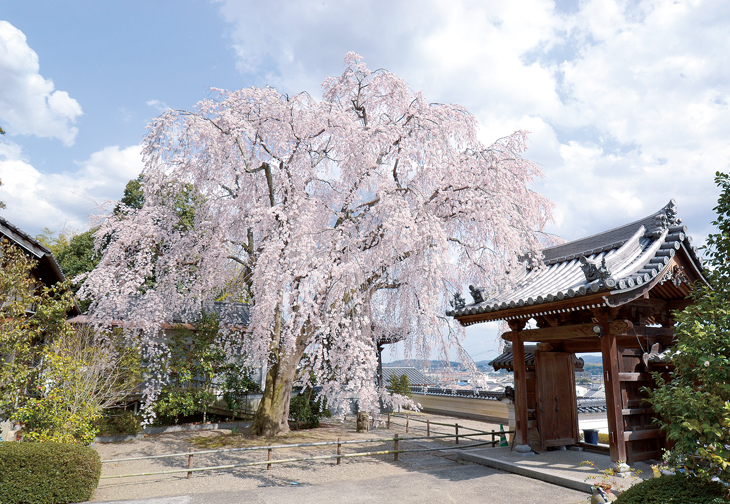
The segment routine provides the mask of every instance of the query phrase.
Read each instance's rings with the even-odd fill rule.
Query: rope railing
[[[101,476],[101,479],[112,479],[119,478],[171,474],[184,472],[189,473],[213,470],[222,470],[263,465],[269,465],[276,464],[317,460],[339,459],[346,458],[391,454],[395,455],[395,461],[397,461],[397,455],[401,453],[407,453],[437,451],[469,448],[491,444],[491,442],[486,442],[456,447],[445,447],[414,449],[398,449],[367,452],[363,452],[348,454],[326,455],[307,457],[283,459],[271,459],[263,461],[196,468],[189,467],[184,469],[175,469],[171,470],[129,474]],[[397,436],[393,440],[400,441],[409,441],[415,438],[398,438]],[[183,455],[192,455],[189,451]],[[203,452],[192,452],[198,454]]]
[[[187,457],[187,468],[129,474],[101,476],[101,479],[148,476],[179,473],[186,472],[189,479],[194,472],[214,470],[224,470],[245,467],[257,466],[266,464],[269,470],[272,464],[320,460],[336,459],[338,465],[341,459],[366,456],[393,454],[397,463],[399,453],[410,453],[436,451],[454,449],[470,448],[489,445],[494,446],[499,441],[495,439],[495,435],[500,436],[500,432],[488,432],[470,428],[464,428],[475,432],[459,434],[459,427],[456,423],[456,434],[444,434],[432,435],[429,431],[426,436],[399,437],[398,433],[391,437],[360,440],[334,441],[273,445],[193,451],[165,454],[102,460],[102,464],[180,457]],[[244,463],[194,468],[192,457],[209,454],[256,451],[267,450],[267,460]],[[471,443],[461,446],[442,446],[437,448],[399,449],[399,442],[409,442],[428,439],[433,440],[455,438],[457,445],[460,437],[470,439],[479,436],[491,436],[493,440],[483,442]],[[279,459],[272,459],[273,451],[277,449],[328,446],[337,446],[337,454],[295,458]],[[342,445],[374,443],[393,442],[393,449],[345,454],[341,453]],[[434,422],[434,425],[452,425]]]

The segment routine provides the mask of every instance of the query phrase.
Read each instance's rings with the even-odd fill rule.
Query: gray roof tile
[[[430,385],[434,383],[431,379],[428,378],[415,368],[413,367],[382,367],[383,382],[387,384],[388,380],[392,375],[399,376],[406,374],[409,380],[410,385],[415,386],[419,386]]]
[[[448,314],[456,317],[487,312],[497,312],[519,306],[534,305],[537,309],[541,304],[601,291],[609,291],[614,294],[633,289],[649,281],[658,275],[678,250],[683,246],[700,270],[702,266],[695,248],[691,246],[691,239],[686,234],[686,228],[677,217],[675,200],[671,200],[664,208],[640,220],[608,231],[543,250],[544,267],[530,269],[509,288],[497,293],[481,302],[450,310]],[[581,257],[587,259],[587,265],[581,264]]]

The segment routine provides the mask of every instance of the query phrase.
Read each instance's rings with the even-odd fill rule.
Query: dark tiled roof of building
[[[677,215],[675,201],[671,200],[663,209],[637,221],[608,231],[542,250],[544,267],[529,269],[512,287],[473,304],[457,306],[446,314],[457,317],[482,313],[498,312],[490,319],[500,319],[499,312],[507,309],[542,304],[604,291],[614,295],[632,291],[662,274],[678,250],[683,249],[700,271],[702,267],[697,250],[691,244],[691,240]]]
[[[514,359],[511,347],[506,347],[502,354],[497,357],[489,363],[495,370],[506,369],[511,371],[514,367]],[[527,367],[535,367],[535,357],[536,345],[524,345],[525,361]],[[575,365],[576,371],[582,370],[584,366],[584,362],[582,358],[575,358]]]
[[[511,348],[506,348],[504,352],[489,363],[495,370],[506,369],[511,369],[514,367],[513,356]],[[535,351],[536,345],[525,345],[524,349],[525,357],[525,362],[527,367],[535,367]]]
[[[382,368],[383,382],[387,384],[389,379],[392,375],[399,376],[404,374],[408,377],[410,385],[415,386],[419,386],[430,385],[434,383],[431,379],[428,378],[415,368],[413,367],[384,367]]]
[[[48,248],[32,237],[5,219],[0,216],[0,233],[19,246],[34,257],[39,263],[38,272],[41,280],[49,286],[66,279],[52,252]]]

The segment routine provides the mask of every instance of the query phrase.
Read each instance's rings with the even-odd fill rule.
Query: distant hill
[[[422,370],[428,368],[433,370],[446,367],[450,367],[457,370],[463,370],[464,368],[458,361],[452,361],[448,362],[441,360],[431,360],[409,359],[403,359],[390,362],[383,363],[383,367],[414,367],[417,369]]]
[[[602,358],[601,354],[580,354],[577,356],[583,359],[585,363],[595,363],[602,364]]]
[[[456,361],[447,362],[442,360],[431,360],[404,359],[383,363],[383,367],[414,367],[419,370],[429,369],[434,371],[451,366],[451,369],[459,371],[466,371],[465,367],[460,363]],[[493,371],[493,368],[489,364],[490,360],[482,360],[474,363],[481,372]]]
[[[493,370],[492,366],[488,364],[490,363],[492,359],[488,360],[484,360],[475,362],[475,364],[480,371],[485,372],[492,372]]]

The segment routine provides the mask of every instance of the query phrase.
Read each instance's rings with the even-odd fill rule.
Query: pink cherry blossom
[[[486,147],[478,138],[478,122],[460,105],[428,103],[420,92],[413,92],[402,79],[384,70],[370,71],[356,54],[349,53],[342,76],[325,79],[321,102],[303,92],[289,97],[272,88],[250,88],[234,91],[215,90],[215,96],[198,104],[194,112],[168,111],[150,123],[145,143],[144,208],[106,219],[96,237],[106,248],[100,266],[90,274],[81,292],[93,298],[92,313],[101,322],[125,316],[129,324],[147,330],[144,345],[149,355],[164,359],[165,348],[156,331],[176,313],[199,311],[203,302],[226,294],[251,301],[250,323],[243,347],[251,362],[269,362],[271,388],[283,381],[285,393],[271,401],[286,401],[286,406],[270,415],[284,429],[292,380],[313,373],[332,407],[355,395],[362,410],[377,411],[379,399],[391,400],[376,384],[376,341],[395,335],[404,337],[406,352],[424,355],[431,347],[443,352],[459,347],[463,332],[446,314],[451,294],[473,284],[484,288],[485,295],[519,277],[525,255],[540,249],[544,240],[543,227],[551,217],[552,203],[529,187],[542,173],[537,165],[521,156],[526,148],[526,133],[520,130]],[[195,210],[193,226],[182,225],[179,213],[181,197]]]

